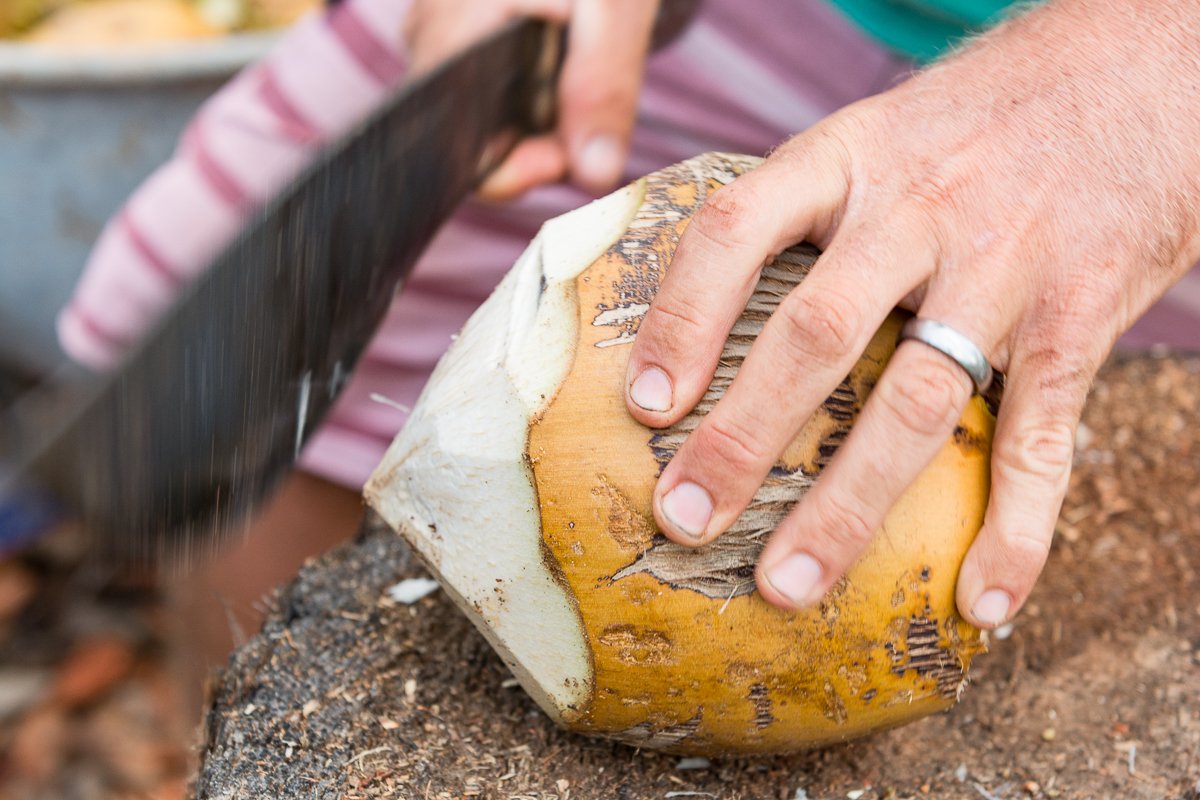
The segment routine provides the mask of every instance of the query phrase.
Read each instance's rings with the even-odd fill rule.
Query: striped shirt
[[[336,7],[310,15],[288,32],[269,56],[244,71],[208,101],[188,126],[173,157],[142,184],[105,228],[70,301],[57,320],[61,342],[71,357],[100,369],[109,366],[163,314],[178,293],[232,239],[250,212],[304,166],[320,144],[344,133],[404,79],[406,58],[401,32],[409,0],[345,0]],[[707,150],[761,153],[843,105],[892,86],[912,67],[870,40],[824,0],[707,0],[683,36],[649,59],[627,171],[630,179]],[[543,222],[590,199],[572,186],[541,187],[506,206],[467,202],[435,238],[365,352],[348,387],[301,454],[301,467],[346,486],[361,486],[406,418],[401,406],[411,406],[450,339],[501,278]],[[1158,342],[1200,346],[1200,276],[1193,271],[1124,340],[1138,346]]]

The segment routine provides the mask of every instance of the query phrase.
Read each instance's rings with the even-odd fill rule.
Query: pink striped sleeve
[[[185,131],[176,154],[141,185],[104,229],[69,302],[58,318],[59,339],[67,353],[80,362],[102,369],[113,364],[165,312],[177,294],[233,237],[255,207],[302,168],[318,144],[348,130],[403,78],[406,60],[400,31],[411,0],[347,0],[332,10],[308,16],[288,32],[267,58],[243,71],[202,107]]]

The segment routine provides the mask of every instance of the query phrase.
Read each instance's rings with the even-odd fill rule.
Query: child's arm
[[[189,125],[174,156],[139,187],[104,229],[70,301],[60,314],[57,327],[63,348],[76,360],[100,369],[112,365],[160,317],[176,296],[236,234],[254,208],[301,169],[317,145],[342,133],[367,114],[406,73],[402,23],[411,0],[344,0],[334,8],[313,14],[298,23],[264,60],[244,70],[202,107]]]

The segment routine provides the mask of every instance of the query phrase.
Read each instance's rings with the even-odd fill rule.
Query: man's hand
[[[414,74],[426,70],[497,29],[514,16],[535,16],[569,24],[566,57],[559,85],[559,124],[551,134],[530,138],[519,144],[500,167],[491,175],[479,193],[490,199],[508,199],[533,187],[566,177],[585,189],[599,193],[612,188],[620,178],[625,163],[658,0],[416,0],[406,29]]]
[[[725,397],[694,432],[661,476],[653,499],[661,530],[678,543],[697,545],[717,537],[737,518],[801,425],[846,375],[885,316],[898,302],[961,331],[1008,375],[993,448],[991,498],[984,525],[959,574],[957,600],[961,614],[981,628],[1002,624],[1021,607],[1043,565],[1071,469],[1075,429],[1093,376],[1118,336],[1198,257],[1197,210],[1200,205],[1200,4],[1063,0],[1025,14],[893,90],[849,107],[780,147],[761,167],[714,194],[688,226],[659,294],[641,327],[629,364],[627,406],[639,421],[655,427],[672,424],[693,408],[710,381],[726,335],[749,297],[764,259],[805,238],[825,249],[806,281],[780,304]],[[862,552],[896,499],[946,441],[973,389],[966,373],[952,360],[918,341],[902,343],[843,447],[814,487],[779,527],[760,558],[756,581],[763,598],[783,608],[815,604]]]

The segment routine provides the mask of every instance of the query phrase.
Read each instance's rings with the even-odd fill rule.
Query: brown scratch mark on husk
[[[617,649],[617,658],[628,665],[665,665],[673,662],[672,651],[674,644],[665,632],[651,629],[641,629],[629,624],[607,626],[598,638],[600,644]]]
[[[728,676],[733,679],[740,682],[747,682],[758,679],[763,674],[763,667],[760,665],[737,660],[729,662],[726,667],[725,671]]]
[[[822,709],[825,717],[839,725],[844,724],[849,717],[847,708],[844,701],[831,682],[825,681],[822,702]]]
[[[856,696],[862,692],[868,681],[869,677],[865,669],[860,665],[856,663],[849,665],[842,665],[838,670],[838,676],[845,681],[851,695]]]
[[[748,693],[748,698],[754,707],[755,713],[753,724],[760,730],[774,723],[776,719],[772,712],[772,702],[768,687],[762,683],[756,683],[751,686]]]
[[[955,429],[953,435],[953,440],[958,447],[968,454],[987,451],[990,446],[988,436],[981,432],[973,431],[959,424]]]
[[[698,713],[687,721],[672,725],[658,726],[652,721],[647,721],[620,731],[604,735],[608,738],[649,749],[661,749],[674,746],[694,735],[701,723],[701,715]]]
[[[962,659],[953,639],[948,636],[944,641],[936,620],[924,617],[913,617],[908,620],[907,629],[903,637],[904,647],[890,647],[893,675],[902,676],[911,670],[923,677],[932,679],[936,683],[938,695],[950,700],[957,700],[965,679]],[[951,619],[948,629],[953,627]]]
[[[655,527],[652,521],[643,516],[625,494],[618,489],[604,476],[600,476],[599,485],[592,490],[592,494],[607,501],[609,510],[605,531],[613,538],[621,549],[641,553],[649,547],[655,535]]]

